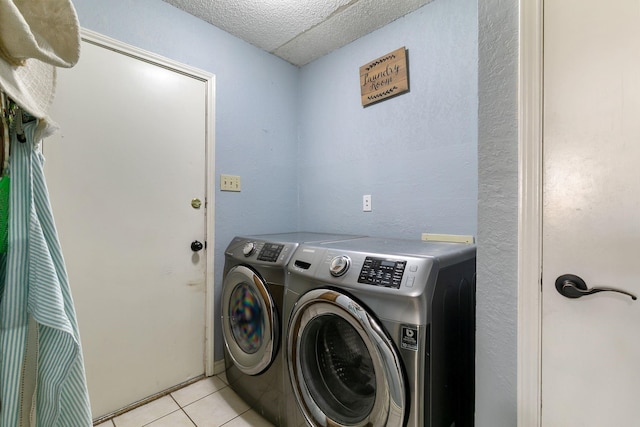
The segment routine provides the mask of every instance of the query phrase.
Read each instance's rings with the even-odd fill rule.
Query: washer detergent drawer
[[[332,289],[320,288],[303,294],[295,305],[290,318],[287,339],[287,356],[291,382],[298,406],[309,424],[313,426],[335,425],[399,427],[403,425],[408,411],[404,377],[399,353],[379,322],[363,306],[346,294]]]
[[[222,327],[225,345],[234,364],[241,372],[250,375],[258,375],[270,366],[276,354],[279,336],[279,324],[274,301],[263,279],[253,270],[247,266],[239,265],[229,270],[224,280],[221,304],[222,316]]]

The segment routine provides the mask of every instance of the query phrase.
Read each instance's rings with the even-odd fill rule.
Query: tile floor
[[[218,427],[273,427],[233,392],[226,382],[226,378],[222,375],[203,379],[199,381],[140,407],[97,425],[96,427]]]

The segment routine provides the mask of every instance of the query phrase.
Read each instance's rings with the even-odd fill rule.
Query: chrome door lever
[[[558,292],[565,297],[574,299],[600,292],[614,292],[623,294],[629,296],[633,300],[637,300],[637,297],[632,293],[622,290],[606,287],[598,287],[588,288],[583,279],[578,276],[570,274],[560,275],[556,280],[555,285]]]

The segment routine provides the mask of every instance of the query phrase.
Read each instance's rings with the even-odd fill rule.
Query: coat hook
[[[20,143],[25,143],[26,141],[26,137],[24,133],[23,122],[23,116],[22,109],[18,106],[16,105],[15,113],[16,119],[16,132],[17,138]]]

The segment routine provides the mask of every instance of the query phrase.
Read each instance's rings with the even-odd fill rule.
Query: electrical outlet
[[[241,192],[241,183],[240,176],[226,175],[220,175],[220,190],[224,191]]]
[[[363,210],[364,212],[368,212],[372,211],[371,196],[372,195],[363,195]]]

